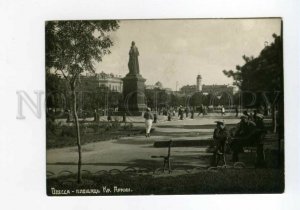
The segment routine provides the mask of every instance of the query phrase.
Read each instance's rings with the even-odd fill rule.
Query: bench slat
[[[213,140],[211,139],[209,140],[173,140],[172,143],[172,147],[189,147],[196,146],[211,146],[213,144]],[[170,146],[168,141],[156,141],[153,146],[157,148],[166,147]]]

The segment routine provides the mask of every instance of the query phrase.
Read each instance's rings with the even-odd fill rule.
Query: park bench
[[[166,166],[167,164],[168,166],[168,172],[171,173],[171,152],[172,140],[171,140],[164,142],[168,148],[168,151],[166,156],[151,156],[151,158],[162,158],[163,160],[163,173],[165,172]]]
[[[172,147],[192,147],[199,146],[203,147],[205,146],[209,146],[213,145],[213,141],[212,139],[208,139],[206,140],[176,140],[160,141],[156,141],[153,146],[156,148],[168,148],[167,153],[166,155],[156,156],[151,156],[151,158],[159,158],[163,159],[163,173],[165,172],[167,165],[168,167],[168,171],[170,174],[172,170],[171,166],[171,162],[172,158],[171,155],[171,151]],[[207,151],[207,153],[214,153],[211,151]],[[223,154],[222,156],[225,162],[225,157]]]
[[[168,165],[168,171],[170,174],[172,170],[171,165],[171,159],[172,161],[171,153],[172,147],[208,147],[208,148],[214,145],[214,141],[211,139],[206,139],[204,140],[177,140],[159,141],[155,141],[153,145],[156,148],[169,148],[167,149],[167,153],[166,155],[156,156],[151,156],[151,158],[159,158],[163,159],[163,171],[164,173]],[[264,138],[263,144],[270,143],[277,141],[276,134],[271,133],[267,133]],[[224,152],[218,153],[216,155],[216,163],[218,166],[218,164],[221,159],[224,163],[224,165],[226,165],[226,161],[225,154],[226,156],[226,151],[222,151]],[[257,149],[255,145],[247,146],[243,147],[245,153],[252,153],[256,152],[256,148]],[[214,153],[214,150],[207,150],[206,153]]]

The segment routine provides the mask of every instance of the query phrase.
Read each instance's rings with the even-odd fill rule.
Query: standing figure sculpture
[[[129,51],[129,58],[128,65],[129,73],[122,79],[123,81],[123,101],[120,105],[119,109],[122,113],[126,112],[127,116],[141,116],[146,109],[147,107],[145,103],[145,80],[140,73],[139,63],[138,59],[139,53],[138,49],[136,46],[134,41],[132,41],[130,50]]]
[[[131,74],[139,74],[139,64],[138,59],[139,53],[138,49],[135,45],[135,43],[136,42],[132,41],[131,46],[131,48],[129,52],[129,59],[128,66],[130,75]]]

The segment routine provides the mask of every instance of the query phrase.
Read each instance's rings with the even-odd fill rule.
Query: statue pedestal
[[[120,111],[125,112],[126,112],[128,116],[141,116],[142,114],[146,109],[147,108],[145,102],[145,84],[146,79],[145,79],[139,74],[132,74],[128,73],[122,80],[123,80],[123,102],[121,106],[120,107]]]

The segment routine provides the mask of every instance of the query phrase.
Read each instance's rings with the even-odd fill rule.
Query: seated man
[[[265,161],[263,145],[264,143],[263,141],[266,133],[266,129],[263,120],[263,115],[258,113],[257,113],[255,118],[255,122],[251,121],[247,116],[243,116],[241,117],[241,121],[238,125],[238,127],[236,131],[233,135],[234,136],[231,143],[231,148],[233,152],[232,161],[235,162],[239,161],[238,154],[243,151],[243,147],[246,146],[255,146],[257,154],[256,163],[255,162],[256,167],[264,167],[265,165]]]
[[[242,117],[241,115],[241,120],[234,135],[234,137],[231,143],[231,149],[233,150],[232,161],[235,162],[239,161],[238,154],[243,151],[243,147],[246,146],[250,146],[255,145],[256,141],[257,132],[256,125],[253,121],[249,120],[248,116],[244,115]]]

